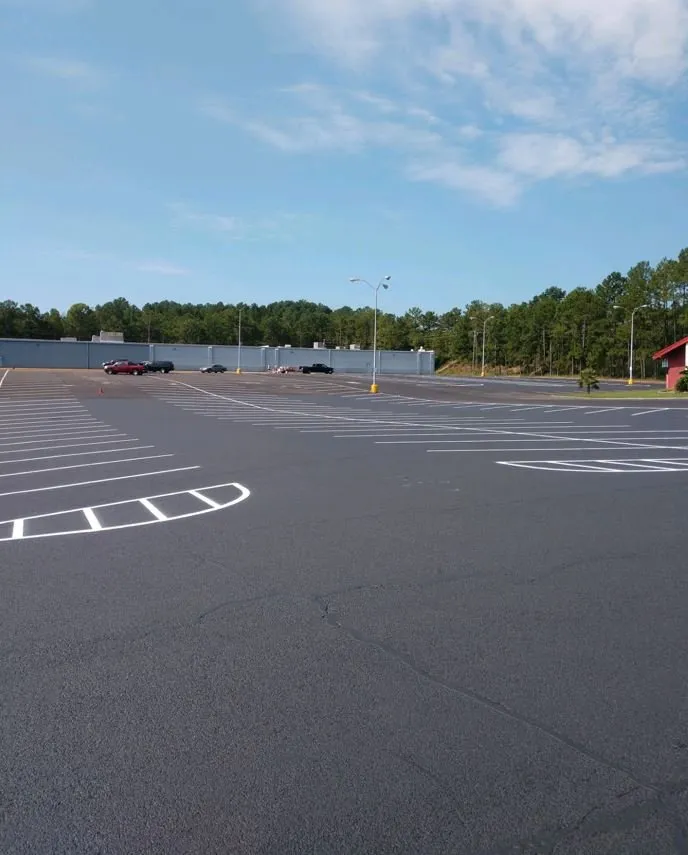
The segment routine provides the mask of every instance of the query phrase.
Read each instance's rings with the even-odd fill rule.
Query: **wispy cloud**
[[[94,0],[0,0],[0,8],[18,8],[25,12],[30,9],[36,10],[47,13],[73,13],[83,11],[92,7]]]
[[[330,0],[273,0],[268,5],[301,22],[303,35],[315,49],[344,61],[369,61],[388,65],[395,55],[389,48],[415,45],[411,54],[401,54],[404,62],[434,59],[438,73],[490,77],[491,61],[501,53],[505,62],[518,59],[519,69],[532,72],[543,69],[550,60],[588,70],[603,67],[611,73],[624,77],[675,82],[686,69],[686,35],[688,31],[688,8],[684,0],[615,0],[606,4],[593,0],[393,0]]]
[[[23,59],[25,66],[36,73],[82,87],[93,88],[100,87],[105,81],[105,75],[99,69],[88,63],[79,60],[46,56],[30,56]]]
[[[244,224],[242,219],[236,216],[202,213],[194,210],[184,203],[175,203],[170,206],[173,219],[173,227],[186,226],[197,227],[203,230],[217,233],[232,239],[242,239],[244,232]]]
[[[286,152],[305,153],[332,150],[356,152],[370,146],[408,149],[413,147],[425,149],[442,141],[442,136],[428,129],[425,122],[416,125],[396,119],[355,114],[350,102],[360,100],[359,93],[353,94],[310,83],[281,90],[293,97],[294,116],[280,122],[241,115],[218,99],[214,101],[215,108],[212,117],[239,127],[272,146]],[[383,111],[387,113],[399,110],[390,100]],[[370,104],[370,97],[365,101]]]
[[[686,144],[669,133],[668,103],[684,79],[688,68],[688,0],[508,0],[266,0],[272,20],[288,23],[287,34],[299,30],[303,44],[340,68],[344,80],[356,78],[357,86],[324,87],[310,81],[282,89],[283,95],[293,99],[290,118],[278,120],[266,113],[246,115],[221,98],[205,104],[205,114],[240,128],[285,153],[338,152],[352,155],[371,147],[395,151],[408,178],[436,182],[485,197],[491,203],[513,201],[531,182],[591,176],[601,180],[685,169]]]
[[[170,276],[174,277],[187,276],[191,274],[190,270],[165,261],[144,261],[136,264],[136,269],[141,272],[165,276]]]
[[[290,213],[278,213],[268,217],[249,218],[235,215],[203,212],[197,210],[185,203],[177,202],[170,206],[173,227],[195,229],[232,241],[248,241],[275,238],[289,238],[293,233],[294,227],[297,222],[301,223],[304,218]]]
[[[133,260],[124,258],[114,253],[105,251],[96,251],[79,248],[64,248],[57,251],[59,256],[70,261],[98,264],[106,264],[110,267],[116,266],[126,270],[134,270],[139,272],[165,276],[187,276],[192,274],[191,270],[169,261],[156,259],[150,260]]]
[[[410,180],[431,182],[481,197],[494,205],[507,206],[513,204],[529,184],[550,179],[589,176],[609,179],[628,174],[650,174],[684,169],[685,160],[677,146],[655,135],[618,138],[607,128],[592,132],[571,128],[569,132],[534,130],[513,130],[513,123],[506,128],[492,121],[484,129],[472,124],[453,124],[432,114],[434,121],[429,124],[427,116],[387,97],[378,99],[371,93],[354,92],[307,83],[281,90],[293,99],[291,116],[277,120],[242,115],[219,99],[215,99],[212,118],[239,127],[265,144],[290,154],[339,152],[351,156],[372,148],[392,152],[399,162],[401,170]],[[206,218],[206,226],[219,229],[222,219]],[[237,225],[231,218],[227,225],[234,229]],[[360,106],[375,107],[372,114]]]

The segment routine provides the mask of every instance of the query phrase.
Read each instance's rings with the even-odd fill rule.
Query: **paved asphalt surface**
[[[366,395],[367,378],[176,375],[110,379],[93,372],[16,371],[0,375],[0,747],[0,853],[215,854],[353,853],[443,855],[659,855],[688,852],[688,674],[685,506],[688,477],[688,409],[653,400],[600,402],[555,398],[530,386],[381,379],[381,396]]]

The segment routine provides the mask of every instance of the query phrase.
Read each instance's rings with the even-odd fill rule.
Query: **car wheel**
[[[166,374],[170,372],[169,371],[168,369],[162,369],[162,373]]]
[[[105,369],[105,373],[109,375],[112,375],[113,373],[114,372],[110,369]]]
[[[142,373],[140,371],[136,370],[135,370],[132,372],[134,376],[138,376]]]

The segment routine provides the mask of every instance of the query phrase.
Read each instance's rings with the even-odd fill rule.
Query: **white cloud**
[[[141,272],[159,275],[176,277],[181,276],[187,276],[191,274],[190,270],[165,261],[146,261],[137,263],[136,269]]]
[[[31,56],[24,59],[27,67],[37,73],[83,87],[93,88],[102,84],[105,78],[102,72],[86,62],[78,60],[45,56]]]
[[[83,11],[91,8],[93,4],[93,0],[0,0],[0,8],[17,8],[24,12],[31,9],[43,12],[56,13],[73,13]]]
[[[497,52],[485,49],[486,45],[506,47],[510,56],[520,55],[522,60],[537,64],[548,58],[565,59],[575,65],[588,67],[593,58],[614,66],[619,74],[654,80],[674,81],[686,69],[686,38],[688,31],[688,7],[685,0],[590,0],[328,0],[273,0],[272,7],[286,9],[302,23],[304,35],[319,49],[344,60],[372,58],[378,63],[381,56],[388,56],[390,43],[414,42],[424,44],[426,53],[444,59],[449,74],[461,70],[480,74],[488,69]],[[444,41],[437,37],[429,47],[422,28],[429,28],[446,33]]]
[[[492,204],[514,203],[521,191],[534,182],[592,177],[600,180],[685,169],[688,140],[678,140],[670,134],[669,105],[688,70],[688,0],[479,0],[260,0],[271,21],[284,24],[285,37],[297,30],[303,45],[338,67],[342,85],[330,88],[313,82],[283,88],[280,115],[291,97],[289,116],[279,119],[266,113],[240,114],[220,99],[204,110],[218,120],[243,128],[262,142],[287,153],[337,152],[354,155],[368,148],[386,149],[400,161],[399,167],[410,179],[430,181],[484,197]]]
[[[281,91],[295,96],[294,115],[281,121],[271,121],[242,116],[220,101],[215,102],[213,112],[209,114],[204,102],[200,105],[203,112],[221,121],[238,126],[269,145],[289,153],[306,153],[333,150],[355,153],[370,146],[383,148],[412,149],[426,149],[442,142],[442,136],[424,127],[390,119],[357,115],[350,102],[360,100],[357,94],[343,93],[315,84],[301,84]],[[399,109],[390,102],[385,112]]]
[[[352,96],[364,104],[374,107],[381,113],[390,114],[398,113],[398,107],[391,99],[365,91],[357,91],[352,93]]]
[[[209,117],[225,123],[231,123],[236,121],[236,115],[222,99],[217,97],[207,97],[202,100],[199,106],[202,113]]]
[[[661,144],[618,142],[609,136],[585,143],[573,138],[554,134],[507,134],[500,141],[499,163],[505,169],[517,175],[540,180],[561,176],[590,175],[605,178],[617,177],[631,171],[650,173],[672,171],[685,165],[683,161],[663,152]]]
[[[185,276],[190,275],[192,271],[165,260],[144,260],[134,261],[110,252],[67,247],[58,250],[58,256],[70,261],[99,264],[106,264],[110,267],[116,266],[126,270],[136,270],[141,272],[167,276]]]
[[[507,171],[463,163],[459,161],[446,160],[436,162],[411,164],[406,173],[411,180],[435,183],[455,190],[466,191],[475,196],[482,197],[496,207],[509,207],[519,198],[523,184]]]
[[[195,226],[207,231],[216,232],[233,239],[241,239],[244,235],[244,224],[241,218],[234,216],[201,213],[194,210],[182,203],[176,203],[171,206],[174,227],[185,226]]]
[[[173,227],[197,229],[231,241],[249,241],[270,238],[289,238],[292,234],[295,225],[304,219],[288,213],[278,213],[270,217],[265,217],[249,220],[242,216],[202,212],[198,211],[184,203],[175,203],[170,206]]]

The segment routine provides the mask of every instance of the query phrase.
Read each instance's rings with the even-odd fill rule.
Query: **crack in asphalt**
[[[410,755],[400,751],[393,751],[386,749],[389,754],[399,759],[407,765],[414,769],[429,780],[457,806],[461,804],[461,798],[449,782],[423,765]],[[453,814],[453,818],[456,819],[463,828],[467,828],[467,824],[463,816],[458,811]]]
[[[642,790],[653,795],[642,804],[613,815],[613,821],[603,822],[602,818],[589,826],[588,834],[622,830],[631,827],[647,813],[656,810],[664,816],[673,832],[673,844],[676,855],[688,855],[688,830],[680,812],[668,799],[677,792],[677,783],[668,791],[649,781],[644,781],[630,769],[605,757],[593,750],[529,716],[519,713],[503,704],[470,689],[456,686],[436,676],[387,644],[368,637],[351,627],[340,622],[330,610],[330,604],[325,594],[311,598],[321,611],[321,618],[330,626],[358,643],[377,650],[414,673],[419,678],[469,702],[481,706],[502,717],[538,732],[591,761],[626,777],[635,784],[615,797],[621,798],[637,790]],[[537,840],[532,839],[525,844],[546,845],[548,849],[540,849],[541,855],[556,855],[556,848],[585,824],[591,815],[605,808],[603,803],[591,807],[572,828],[562,829]],[[506,855],[515,851],[512,845],[498,852],[493,850],[493,855]],[[414,761],[412,765],[425,774],[432,774]],[[359,590],[369,586],[357,586]]]
[[[329,602],[325,605],[321,598],[316,597],[315,601],[323,612],[323,618],[329,625],[345,634],[359,643],[378,650],[387,657],[391,658],[410,670],[423,680],[437,686],[465,700],[483,707],[500,716],[535,730],[596,763],[625,776],[635,784],[656,794],[660,793],[660,789],[651,783],[642,780],[629,769],[608,759],[565,735],[530,717],[514,710],[501,703],[470,689],[456,686],[451,683],[436,676],[387,644],[368,637],[353,628],[338,621],[329,610]]]
[[[274,599],[278,599],[284,596],[283,592],[279,591],[249,597],[232,599],[220,603],[206,610],[196,617],[194,623],[199,624],[203,622],[206,618],[224,609],[236,606],[241,606]]]

